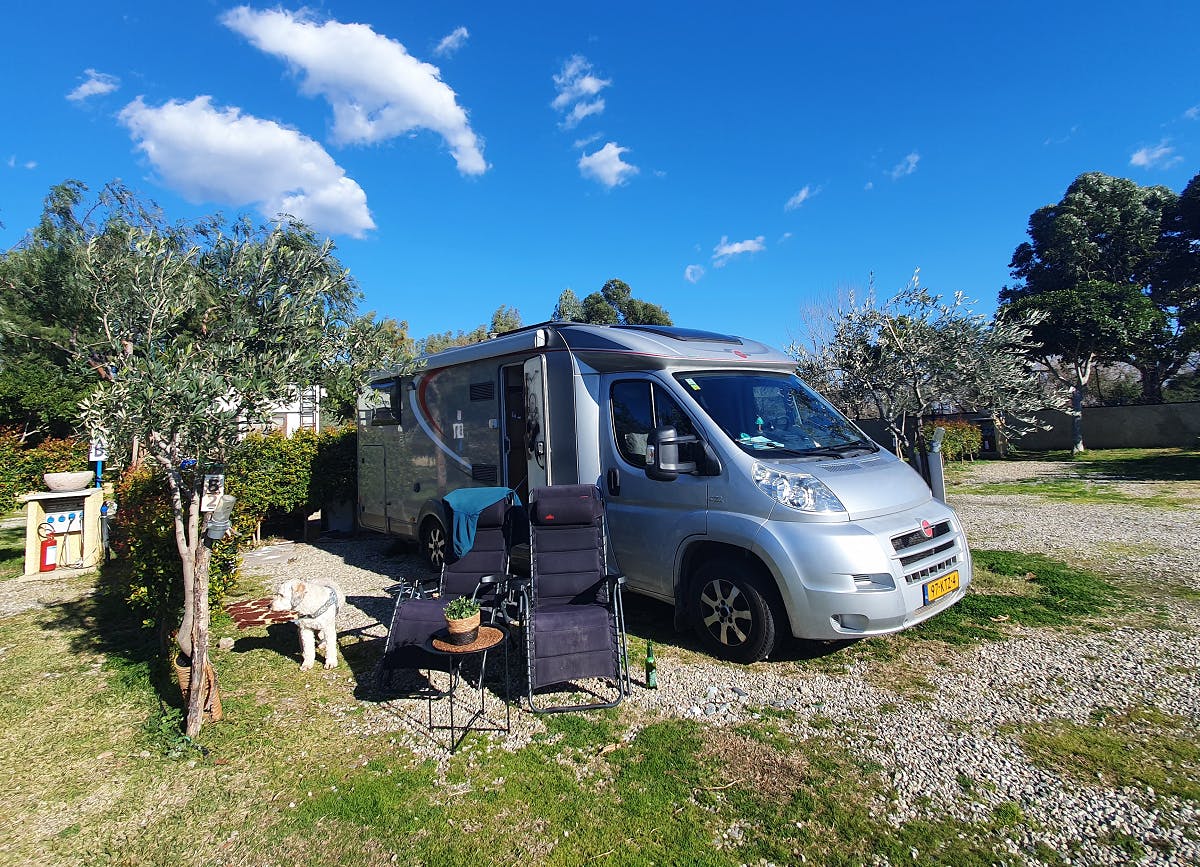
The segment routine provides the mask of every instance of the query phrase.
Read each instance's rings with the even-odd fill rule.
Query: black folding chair
[[[380,678],[401,669],[447,670],[448,660],[445,656],[433,654],[423,648],[431,636],[446,625],[443,608],[451,599],[468,596],[478,600],[488,621],[494,621],[500,612],[507,594],[509,543],[515,513],[519,511],[513,493],[509,493],[478,514],[472,548],[456,560],[450,547],[440,577],[437,596],[418,585],[407,585],[397,599],[380,668]]]
[[[604,504],[596,485],[566,485],[536,488],[530,494],[531,581],[521,587],[521,615],[525,623],[529,706],[538,713],[615,707],[630,690],[621,588],[625,578],[607,571]],[[592,691],[599,699],[611,688],[612,699],[572,705],[539,706],[534,693],[551,686],[584,688],[577,681],[598,677],[607,683],[601,692]]]

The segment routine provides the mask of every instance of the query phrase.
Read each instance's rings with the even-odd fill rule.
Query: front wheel
[[[420,535],[422,553],[427,562],[432,568],[440,573],[446,559],[447,541],[447,533],[440,520],[435,517],[430,517],[423,523]]]
[[[706,648],[713,655],[735,662],[750,663],[766,658],[775,647],[778,635],[777,622],[781,620],[762,579],[752,568],[734,558],[722,557],[703,564],[697,569],[690,586],[690,607],[692,624]]]

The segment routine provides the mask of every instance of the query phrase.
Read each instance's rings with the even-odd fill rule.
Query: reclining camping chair
[[[621,589],[625,578],[607,572],[604,504],[595,485],[566,485],[537,488],[531,492],[529,511],[531,530],[531,582],[522,588],[522,615],[525,622],[529,703],[532,710],[542,713],[615,707],[630,690]],[[554,684],[569,684],[588,678],[605,678],[615,693],[610,700],[572,705],[539,707],[534,692]]]
[[[500,495],[496,501],[478,512],[471,547],[460,555],[450,545],[440,575],[438,597],[419,585],[407,585],[397,599],[380,668],[381,677],[401,669],[447,669],[447,657],[432,654],[424,649],[425,642],[446,624],[443,608],[453,598],[469,596],[479,601],[489,622],[496,619],[507,591],[508,549],[513,515],[518,509],[513,492],[507,489],[489,489]],[[451,505],[454,501],[452,493],[445,498]],[[478,494],[482,489],[468,489]]]

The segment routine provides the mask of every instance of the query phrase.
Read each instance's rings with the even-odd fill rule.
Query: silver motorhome
[[[361,525],[419,543],[433,564],[445,557],[448,521],[441,496],[459,487],[503,485],[527,499],[529,489],[548,484],[597,483],[606,499],[612,551],[632,590],[674,605],[676,626],[691,625],[714,654],[744,662],[764,658],[785,635],[811,639],[842,639],[893,632],[922,621],[960,600],[972,577],[964,530],[953,510],[935,499],[919,475],[869,438],[797,377],[791,357],[746,338],[670,327],[546,323],[428,356],[414,374],[376,374],[359,414],[359,518]]]

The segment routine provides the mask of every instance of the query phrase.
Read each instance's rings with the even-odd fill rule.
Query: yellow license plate
[[[927,605],[948,594],[958,589],[960,585],[960,579],[958,569],[946,574],[923,585],[924,604]]]

